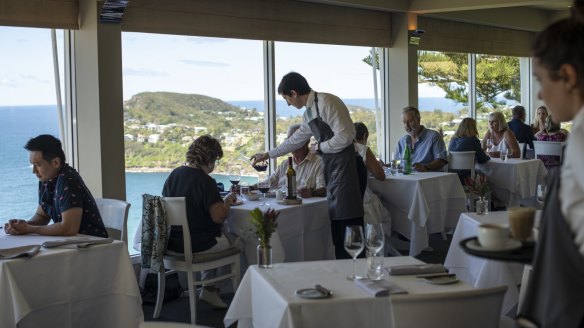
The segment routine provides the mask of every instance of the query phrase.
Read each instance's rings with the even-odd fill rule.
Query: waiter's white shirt
[[[337,153],[351,145],[355,136],[355,131],[352,119],[346,106],[341,99],[336,96],[331,94],[318,92],[317,96],[320,116],[324,122],[328,124],[334,133],[334,136],[328,140],[320,143],[320,150],[324,153]],[[315,92],[311,91],[309,94],[302,122],[300,126],[293,135],[276,148],[269,151],[269,158],[279,157],[297,149],[310,139],[312,132],[308,123],[317,117],[316,107],[314,101]]]
[[[567,141],[561,172],[561,183],[560,187],[561,203],[561,210],[573,234],[573,238],[576,244],[579,248],[580,253],[584,256],[584,173],[582,169],[584,162],[584,105],[574,119],[570,135]]]
[[[322,161],[320,157],[314,154],[310,153],[299,163],[297,165],[293,159],[293,167],[296,172],[297,187],[305,186],[308,188],[315,189],[324,188],[325,186]],[[288,161],[282,161],[276,170],[269,177],[269,183],[271,188],[282,188],[287,186],[287,177],[286,175],[288,167]]]

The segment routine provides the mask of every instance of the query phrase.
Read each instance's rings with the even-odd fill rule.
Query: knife
[[[417,275],[416,278],[423,278],[430,279],[444,277],[454,277],[457,275],[454,273],[438,273],[434,274],[429,274]]]
[[[319,284],[316,284],[315,286],[315,290],[316,289],[324,295],[326,296],[330,296],[334,293],[328,289]]]

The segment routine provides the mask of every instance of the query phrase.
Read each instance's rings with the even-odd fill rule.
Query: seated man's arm
[[[12,227],[18,234],[29,233],[51,236],[73,236],[78,234],[82,215],[82,208],[78,207],[73,207],[61,213],[62,221],[53,224],[35,225],[40,224],[43,219],[38,217],[42,217],[37,210],[37,212],[29,222],[18,222],[12,225]]]
[[[40,226],[41,225],[45,225],[49,224],[50,220],[50,218],[45,212],[42,208],[41,206],[38,206],[36,211],[35,214],[26,222],[30,225]]]
[[[419,172],[434,171],[440,171],[447,163],[448,162],[444,160],[440,158],[439,158],[427,164],[417,163],[413,164],[414,168]]]
[[[442,137],[438,134],[434,134],[432,145],[430,151],[432,152],[434,160],[429,163],[416,163],[412,165],[416,170],[420,172],[433,171],[439,171],[448,163],[447,158],[447,153],[444,141]]]

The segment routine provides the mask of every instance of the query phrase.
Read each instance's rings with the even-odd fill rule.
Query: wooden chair
[[[393,315],[394,327],[405,328],[465,328],[469,327],[480,328],[498,328],[501,320],[501,311],[504,294],[507,290],[507,286],[499,286],[499,287],[452,292],[407,295],[390,295],[391,309]]]
[[[240,278],[240,250],[234,247],[221,252],[199,254],[190,252],[191,248],[191,239],[186,212],[185,197],[164,197],[166,222],[170,226],[178,226],[182,227],[185,253],[179,256],[169,255],[164,255],[164,265],[165,269],[172,270],[167,272],[158,272],[158,293],[153,317],[157,318],[161,311],[164,298],[166,275],[175,271],[179,271],[186,272],[188,281],[188,288],[191,319],[192,324],[196,324],[196,308],[195,285],[208,284],[225,280],[231,278],[233,285],[233,290],[236,291]],[[220,268],[227,265],[231,266],[229,272],[206,280],[197,280],[194,273]]]
[[[101,216],[109,236],[117,240],[121,240],[127,244],[128,240],[127,233],[127,226],[128,212],[131,204],[122,200],[103,198],[96,198],[95,200]]]

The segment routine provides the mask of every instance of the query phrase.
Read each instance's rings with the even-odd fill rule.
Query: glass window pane
[[[365,60],[370,56],[371,48],[366,47],[280,42],[275,42],[275,64],[276,86],[284,75],[292,71],[302,74],[307,80],[312,89],[318,92],[332,93],[342,99],[347,106],[354,122],[363,122],[369,130],[368,144],[374,154],[379,155],[377,136],[378,124],[381,124],[381,116],[376,120],[375,108],[376,108],[374,85],[374,76],[379,81],[379,69],[374,75],[372,67]],[[301,117],[304,112],[304,108],[298,109],[292,106],[287,106],[282,97],[278,95],[276,112],[277,118],[276,128],[278,135],[277,143],[281,143],[290,124],[301,121]],[[378,83],[377,90],[381,90]]]
[[[140,196],[144,193],[160,195],[165,180],[171,170],[185,162],[185,154],[191,142],[200,135],[209,134],[221,140],[224,155],[212,175],[228,189],[230,184],[226,176],[231,164],[240,164],[244,181],[256,182],[257,174],[245,159],[264,148],[263,104],[264,100],[263,64],[263,42],[259,41],[135,33],[123,33],[124,125],[126,157],[126,192],[128,201],[131,205],[128,224],[129,244],[133,245],[134,233],[141,216],[142,201]],[[130,251],[136,253],[130,245]]]
[[[0,153],[3,159],[0,163],[0,199],[0,224],[11,218],[29,219],[36,211],[38,204],[38,180],[32,172],[32,167],[29,162],[29,154],[23,147],[28,140],[41,134],[51,134],[59,138],[59,131],[51,35],[51,31],[47,29],[9,27],[0,27],[0,40],[2,40],[2,50],[0,54],[0,120],[2,127],[0,131]],[[63,31],[59,30],[57,35],[59,58],[59,67],[63,69]]]
[[[428,51],[418,51],[418,101],[421,114],[421,124],[428,128],[440,131],[444,134],[445,142],[447,147],[462,118],[469,116],[468,95],[468,55],[461,53],[448,53]]]

